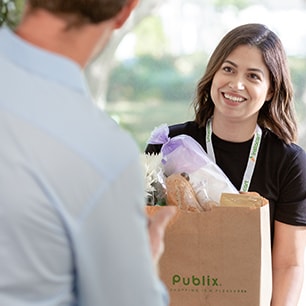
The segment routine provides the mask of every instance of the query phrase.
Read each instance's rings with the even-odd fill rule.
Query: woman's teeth
[[[245,99],[241,97],[232,96],[228,94],[224,94],[224,96],[225,98],[230,100],[234,102],[243,102]]]

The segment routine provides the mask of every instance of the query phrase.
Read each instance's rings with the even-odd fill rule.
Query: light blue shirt
[[[140,153],[134,141],[111,120],[109,116],[93,105],[81,68],[68,59],[30,45],[6,29],[0,29],[0,247],[0,306],[62,306],[66,305],[107,306],[152,306],[167,305],[167,294],[155,271],[151,257],[144,206],[144,189],[143,174],[139,159]]]

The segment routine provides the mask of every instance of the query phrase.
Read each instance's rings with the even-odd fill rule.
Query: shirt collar
[[[26,70],[41,76],[41,77],[49,79],[71,88],[89,97],[90,95],[82,68],[75,62],[68,58],[33,45],[22,39],[9,29],[4,27],[0,29],[0,52],[11,61],[22,67]]]

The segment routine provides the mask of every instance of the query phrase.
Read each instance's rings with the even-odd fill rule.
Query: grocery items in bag
[[[212,205],[218,205],[222,193],[239,193],[216,163],[211,160],[199,143],[190,136],[186,135],[180,135],[170,138],[169,137],[169,129],[167,125],[164,124],[153,131],[148,143],[153,144],[162,144],[161,153],[161,160],[163,172],[166,178],[165,183],[168,179],[168,187],[166,183],[167,200],[172,197],[167,193],[176,192],[175,198],[179,193],[179,187],[169,186],[169,182],[172,181],[182,182],[180,176],[171,177],[171,175],[177,174],[179,175],[183,173],[188,176],[188,182],[191,186],[195,196],[202,210],[210,209]],[[186,190],[189,190],[189,185],[187,185]]]

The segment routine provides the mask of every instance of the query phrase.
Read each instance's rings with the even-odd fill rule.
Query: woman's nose
[[[233,90],[235,90],[240,91],[245,89],[245,86],[243,80],[242,81],[241,77],[238,76],[234,78],[229,82],[229,87]]]

